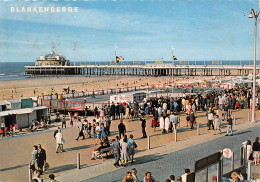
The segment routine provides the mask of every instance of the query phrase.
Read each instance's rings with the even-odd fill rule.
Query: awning
[[[3,105],[8,105],[10,104],[6,101],[0,101],[0,106]]]
[[[24,114],[28,114],[34,111],[30,108],[24,108],[26,109],[22,109],[12,110],[4,111],[0,112],[0,117],[11,115]]]
[[[48,107],[44,106],[36,106],[38,107],[29,108],[33,110],[37,110],[48,109]]]

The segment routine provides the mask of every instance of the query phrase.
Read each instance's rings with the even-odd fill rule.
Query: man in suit
[[[37,158],[37,162],[38,168],[39,170],[43,170],[43,167],[46,163],[46,152],[42,147],[41,149],[41,144],[38,144],[38,147],[37,156],[38,154]]]

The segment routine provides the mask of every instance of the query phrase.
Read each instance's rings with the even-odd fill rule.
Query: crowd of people
[[[226,136],[233,135],[232,127],[233,123],[232,115],[232,111],[238,109],[252,108],[252,100],[251,91],[244,89],[232,89],[219,92],[215,92],[200,94],[183,94],[183,96],[178,98],[144,98],[141,102],[127,103],[112,103],[100,108],[95,107],[94,112],[95,118],[90,122],[87,117],[82,117],[75,115],[69,114],[70,120],[70,124],[72,127],[74,122],[80,122],[78,129],[78,134],[77,141],[81,137],[83,138],[81,139],[92,138],[96,140],[96,145],[101,144],[92,153],[91,159],[94,160],[101,155],[103,150],[107,148],[111,149],[115,159],[114,165],[115,167],[128,165],[129,162],[133,164],[135,152],[137,145],[132,134],[126,136],[126,127],[124,122],[132,122],[136,120],[140,120],[141,130],[143,135],[142,138],[146,138],[147,136],[146,132],[147,118],[152,118],[151,125],[155,132],[159,126],[161,132],[166,134],[175,131],[179,125],[180,121],[180,114],[185,112],[187,124],[193,130],[197,123],[197,112],[201,110],[205,112],[208,121],[207,125],[209,130],[213,129],[216,135],[218,130],[222,134],[221,125],[223,121],[227,121],[227,131]],[[134,180],[137,170],[133,168],[132,172],[128,172],[122,181],[156,181],[149,171],[142,180]],[[58,126],[58,130],[54,134],[56,141],[56,154],[60,149],[63,153],[63,145],[65,141],[60,129]],[[111,121],[120,119],[118,127],[118,136],[109,141]],[[173,174],[168,181],[186,181],[184,176],[181,176],[175,179]],[[259,164],[259,152],[254,152],[255,164]],[[62,128],[66,126],[65,116],[62,120]],[[256,99],[256,106],[259,107],[258,99]]]
[[[156,180],[156,176],[155,178],[150,171],[148,171],[145,173],[143,178],[139,178],[137,174],[137,169],[135,168],[134,167],[131,171],[127,172],[125,177],[123,178],[122,182],[159,182]],[[185,173],[183,175],[176,177],[174,176],[176,175],[170,175],[168,179],[165,180],[165,182],[186,182],[187,177],[190,173],[191,175],[190,169],[185,169]]]
[[[44,181],[43,180],[41,176],[43,172],[44,171],[45,171],[49,168],[49,164],[46,161],[46,151],[41,146],[41,144],[37,144],[39,145],[34,145],[33,148],[32,155],[32,159],[30,163],[30,168],[32,176],[32,179],[35,179],[39,181],[40,182]],[[37,166],[37,171],[36,169]]]

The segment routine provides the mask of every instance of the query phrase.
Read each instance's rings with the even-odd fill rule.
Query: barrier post
[[[235,126],[236,124],[236,115],[233,116],[234,124]]]
[[[248,162],[248,169],[247,176],[247,180],[250,181],[251,175],[251,162]]]
[[[199,123],[197,123],[197,135],[199,136],[200,135],[199,130]]]
[[[150,136],[148,136],[148,149],[150,149]]]
[[[77,169],[80,169],[80,153],[77,153]]]
[[[244,164],[244,147],[241,147],[240,150],[240,165],[243,166]]]
[[[234,169],[234,161],[235,163],[234,156],[234,152],[232,152],[232,154],[231,161],[232,159],[231,167],[231,171],[235,170]]]
[[[29,163],[29,182],[33,181],[32,180],[32,174],[30,168],[31,165]]]
[[[174,130],[175,138],[175,142],[177,142],[177,129],[174,124]]]
[[[250,121],[250,112],[248,112],[248,121]]]

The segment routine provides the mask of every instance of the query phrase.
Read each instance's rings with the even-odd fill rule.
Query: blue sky
[[[259,10],[259,0],[132,0],[119,0],[59,1],[46,0],[48,1],[1,0],[0,5],[0,63],[5,61],[12,62],[18,61],[25,62],[35,61],[39,56],[47,54],[52,50],[52,46],[55,45],[55,52],[65,56],[72,61],[110,61],[114,59],[114,45],[117,44],[117,52],[119,56],[123,56],[125,60],[132,61],[142,60],[146,59],[150,61],[158,59],[171,60],[171,47],[174,46],[174,55],[179,59],[184,61],[195,60],[253,60],[254,21],[247,18],[250,9]],[[9,8],[13,6],[18,8],[25,7],[42,7],[46,6],[51,7],[79,7],[79,13],[11,13]],[[257,44],[260,51],[259,38],[258,35]],[[257,59],[259,59],[260,52],[258,50]]]

